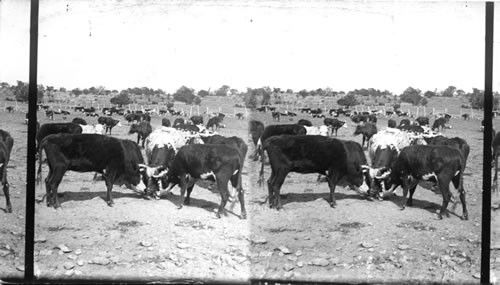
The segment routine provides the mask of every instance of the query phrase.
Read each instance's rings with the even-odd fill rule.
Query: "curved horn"
[[[141,168],[147,168],[148,166],[144,164],[138,164],[138,167]]]
[[[152,177],[157,179],[161,178],[166,175],[167,175],[169,170],[167,167],[166,169],[162,171],[158,174],[156,175],[152,175]]]
[[[388,177],[391,173],[391,169],[388,169],[388,170],[381,174],[382,175],[375,176],[376,179],[384,179]]]

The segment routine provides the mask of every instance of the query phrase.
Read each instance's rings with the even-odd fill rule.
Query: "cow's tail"
[[[265,148],[262,144],[260,139],[259,138],[260,146],[260,154],[261,168],[260,168],[258,184],[261,185],[263,184],[264,180],[264,163],[265,161],[264,156],[264,152]]]

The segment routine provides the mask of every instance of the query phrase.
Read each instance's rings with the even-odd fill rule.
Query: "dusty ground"
[[[12,151],[7,174],[10,185],[10,196],[13,209],[13,213],[9,214],[5,212],[5,197],[2,190],[0,190],[0,277],[9,278],[22,278],[24,275],[24,254],[25,220],[26,186],[25,188],[27,157],[27,125],[23,123],[25,114],[19,112],[15,113],[8,113],[0,110],[0,119],[2,123],[0,128],[10,133],[14,140],[14,145]]]
[[[316,174],[289,174],[281,190],[284,210],[279,212],[264,205],[259,211],[251,212],[251,240],[252,276],[259,278],[326,281],[365,281],[369,282],[390,281],[430,281],[442,283],[453,282],[478,283],[480,270],[482,147],[482,134],[479,130],[479,120],[464,121],[460,119],[451,119],[453,129],[445,131],[445,135],[451,137],[458,136],[467,140],[471,147],[464,183],[469,214],[469,221],[459,219],[462,213],[461,204],[457,205],[456,210],[442,220],[437,220],[435,213],[442,203],[442,196],[419,186],[414,194],[414,205],[400,212],[399,207],[402,190],[396,190],[397,196],[384,201],[372,201],[361,196],[354,191],[337,187],[335,195],[337,206],[333,210],[326,201],[329,192],[327,183],[316,184]],[[267,195],[267,187],[257,187],[257,178],[252,178],[252,203],[262,203]],[[340,129],[338,139],[361,141],[361,137],[353,137],[354,124],[349,121],[349,129]],[[271,115],[257,114],[261,120],[271,122]],[[379,119],[378,128],[387,126],[387,119]],[[270,168],[266,166],[265,178],[270,177]],[[313,123],[317,126],[321,120],[315,119]]]
[[[234,207],[234,211],[229,211],[228,216],[216,220],[214,210],[218,207],[221,198],[216,189],[212,191],[208,190],[205,182],[194,188],[190,205],[178,210],[176,205],[179,194],[179,187],[174,188],[172,194],[163,195],[161,200],[149,200],[142,194],[115,186],[113,189],[114,207],[108,207],[105,201],[105,184],[101,181],[92,184],[93,173],[83,173],[67,172],[59,188],[61,209],[47,208],[45,203],[38,204],[36,208],[35,273],[39,278],[75,278],[163,280],[168,279],[192,279],[238,281],[248,280],[250,271],[249,250],[249,220],[241,220],[239,202]],[[236,135],[245,139],[247,135],[247,121],[228,118],[224,121],[228,127],[218,132],[223,135]],[[122,127],[115,127],[112,131],[114,137],[136,139],[136,135],[127,135],[129,127],[125,122]],[[243,171],[243,188],[250,192],[248,168]],[[152,120],[153,129],[161,126],[161,118],[155,116]],[[39,186],[36,192],[40,198],[45,192],[45,186]],[[94,123],[97,119],[87,119],[87,123]],[[48,171],[46,166],[42,174],[46,177]]]
[[[115,207],[109,208],[104,201],[105,187],[102,181],[92,182],[93,173],[67,173],[59,189],[62,210],[47,208],[45,203],[37,204],[35,215],[36,233],[35,256],[35,273],[39,278],[148,279],[152,280],[193,279],[228,281],[243,281],[252,278],[328,281],[396,281],[401,280],[478,283],[480,267],[482,151],[482,135],[478,120],[465,121],[452,119],[453,130],[446,130],[446,135],[464,137],[471,147],[465,180],[470,221],[463,221],[456,215],[461,215],[461,205],[448,217],[438,221],[434,213],[442,201],[441,195],[418,186],[414,199],[414,206],[401,211],[398,207],[401,193],[385,201],[371,201],[350,190],[337,187],[336,194],[337,206],[333,209],[327,204],[328,189],[326,183],[315,184],[316,175],[290,174],[282,189],[283,211],[270,210],[264,202],[268,189],[256,185],[258,164],[247,159],[244,174],[248,220],[239,220],[240,209],[238,204],[223,219],[215,219],[214,211],[220,202],[220,196],[216,190],[207,190],[205,184],[199,184],[193,192],[192,205],[179,210],[175,206],[180,191],[176,187],[171,195],[163,195],[161,200],[148,200],[141,194],[114,186]],[[26,127],[23,114],[0,113],[10,123],[3,126],[14,136],[15,142],[9,174],[14,214],[0,213],[3,225],[0,229],[0,275],[21,277],[24,258],[24,217],[26,162]],[[247,121],[227,119],[228,128],[220,130],[221,135],[237,135],[247,140]],[[500,211],[492,211],[492,247],[500,240]],[[361,137],[353,137],[354,126],[350,123],[349,128],[339,130],[339,138],[361,142]],[[121,128],[114,128],[113,136],[135,140],[135,135],[127,135],[128,127],[125,123]],[[499,250],[492,249],[492,270],[500,272],[497,261]],[[273,123],[270,114],[256,114],[255,118],[262,120],[267,125]],[[46,191],[41,185],[36,188],[36,195],[39,199]],[[55,121],[70,121],[75,115],[71,114],[64,120],[58,115]],[[154,128],[160,126],[160,119],[156,117],[151,121]],[[0,192],[0,209],[5,208],[5,202]],[[379,128],[386,126],[388,120],[380,119]],[[41,122],[48,122],[40,111]],[[248,139],[249,153],[254,150]],[[267,166],[265,177],[269,177],[270,171]],[[499,129],[500,123],[496,120],[493,124]],[[85,118],[90,124],[97,120]],[[321,120],[313,120],[316,126]]]

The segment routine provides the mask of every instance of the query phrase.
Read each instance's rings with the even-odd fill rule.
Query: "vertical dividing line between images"
[[[26,199],[25,232],[25,262],[24,279],[29,282],[34,280],[34,227],[35,217],[34,213],[35,209],[35,156],[36,150],[35,139],[37,116],[36,117],[37,101],[37,66],[38,44],[38,30],[39,4],[39,0],[31,0],[30,11],[30,50],[29,73],[29,89],[28,112],[28,128],[27,151],[27,162]]]
[[[494,15],[494,2],[486,2],[485,8],[485,75],[484,98],[484,127],[483,156],[483,190],[482,215],[481,272],[480,284],[490,284],[490,238],[491,232],[490,228],[491,218],[491,184],[492,138],[492,114],[493,100],[492,89],[493,67],[493,37]]]

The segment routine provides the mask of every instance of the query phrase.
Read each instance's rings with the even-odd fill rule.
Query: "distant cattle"
[[[366,123],[362,125],[357,125],[355,130],[354,135],[358,135],[361,134],[362,136],[362,146],[363,148],[366,140],[367,143],[367,147],[369,147],[369,141],[372,136],[377,133],[377,128],[375,124],[373,123]]]
[[[272,116],[273,120],[274,120],[279,122],[280,120],[281,114],[282,113],[273,111],[272,114]]]
[[[395,120],[391,119],[389,119],[388,122],[388,127],[391,128],[396,128],[397,126],[397,124]]]
[[[305,126],[310,126],[308,127],[312,126],[312,122],[308,120],[304,119],[300,119],[297,123],[298,125]]]
[[[203,117],[201,116],[192,116],[190,119],[193,123],[195,125],[203,124]]]
[[[236,113],[235,116],[237,119],[242,120],[245,118],[244,114],[242,113]]]
[[[420,126],[429,126],[429,118],[427,117],[419,117],[417,118],[416,119],[416,120]]]
[[[114,204],[111,193],[113,185],[125,185],[129,188],[135,191],[141,192],[145,190],[141,165],[144,163],[142,155],[138,147],[134,142],[96,134],[56,134],[45,137],[41,142],[40,147],[40,155],[45,151],[50,171],[45,181],[47,196],[47,206],[52,207],[59,208],[60,206],[57,196],[58,187],[65,173],[69,170],[79,172],[95,172],[103,174],[107,190],[106,200],[109,207]],[[41,170],[42,158],[39,159],[38,177],[37,181],[41,182]]]
[[[440,129],[443,130],[445,129],[446,122],[446,118],[442,117],[438,118],[434,121],[432,128],[433,131],[440,131]]]
[[[131,126],[128,133],[130,134],[137,133],[137,144],[139,144],[139,141],[142,140],[142,146],[144,149],[145,140],[152,132],[152,128],[149,122],[147,122],[143,121],[142,123],[136,124],[131,125]]]
[[[255,120],[250,120],[249,125],[249,132],[253,142],[256,147],[258,142],[259,139],[262,135],[264,131],[264,126],[262,122]]]
[[[220,117],[213,117],[209,119],[206,126],[206,129],[211,129],[213,131],[219,129],[221,121],[222,121]]]
[[[162,118],[162,127],[170,127],[171,125],[171,123],[169,119],[167,118]]]
[[[45,116],[51,120],[54,120],[54,111],[52,110],[46,110],[45,114],[47,115]]]
[[[77,117],[73,119],[72,122],[73,123],[83,125],[87,125],[87,122],[83,119]]]
[[[5,109],[10,113],[14,112],[14,107],[12,106],[7,106]]]
[[[14,142],[12,136],[7,132],[3,130],[0,130],[0,177],[1,183],[3,187],[3,191],[6,201],[6,205],[5,212],[12,213],[12,207],[10,199],[9,188],[9,184],[7,178],[7,171],[8,165]]]
[[[110,117],[99,117],[98,119],[98,123],[104,125],[105,127],[105,134],[109,133],[111,136],[111,131],[113,127],[117,126],[120,127],[121,125],[120,121],[112,118]]]
[[[129,113],[124,115],[125,120],[130,124],[130,123],[135,121],[136,122],[140,122],[142,120],[142,116],[139,114],[133,113]]]
[[[335,132],[335,136],[337,136],[338,129],[339,129],[342,127],[347,128],[347,126],[346,121],[342,121],[334,118],[325,118],[323,122],[324,122],[324,124],[331,127],[332,131],[332,133]]]

